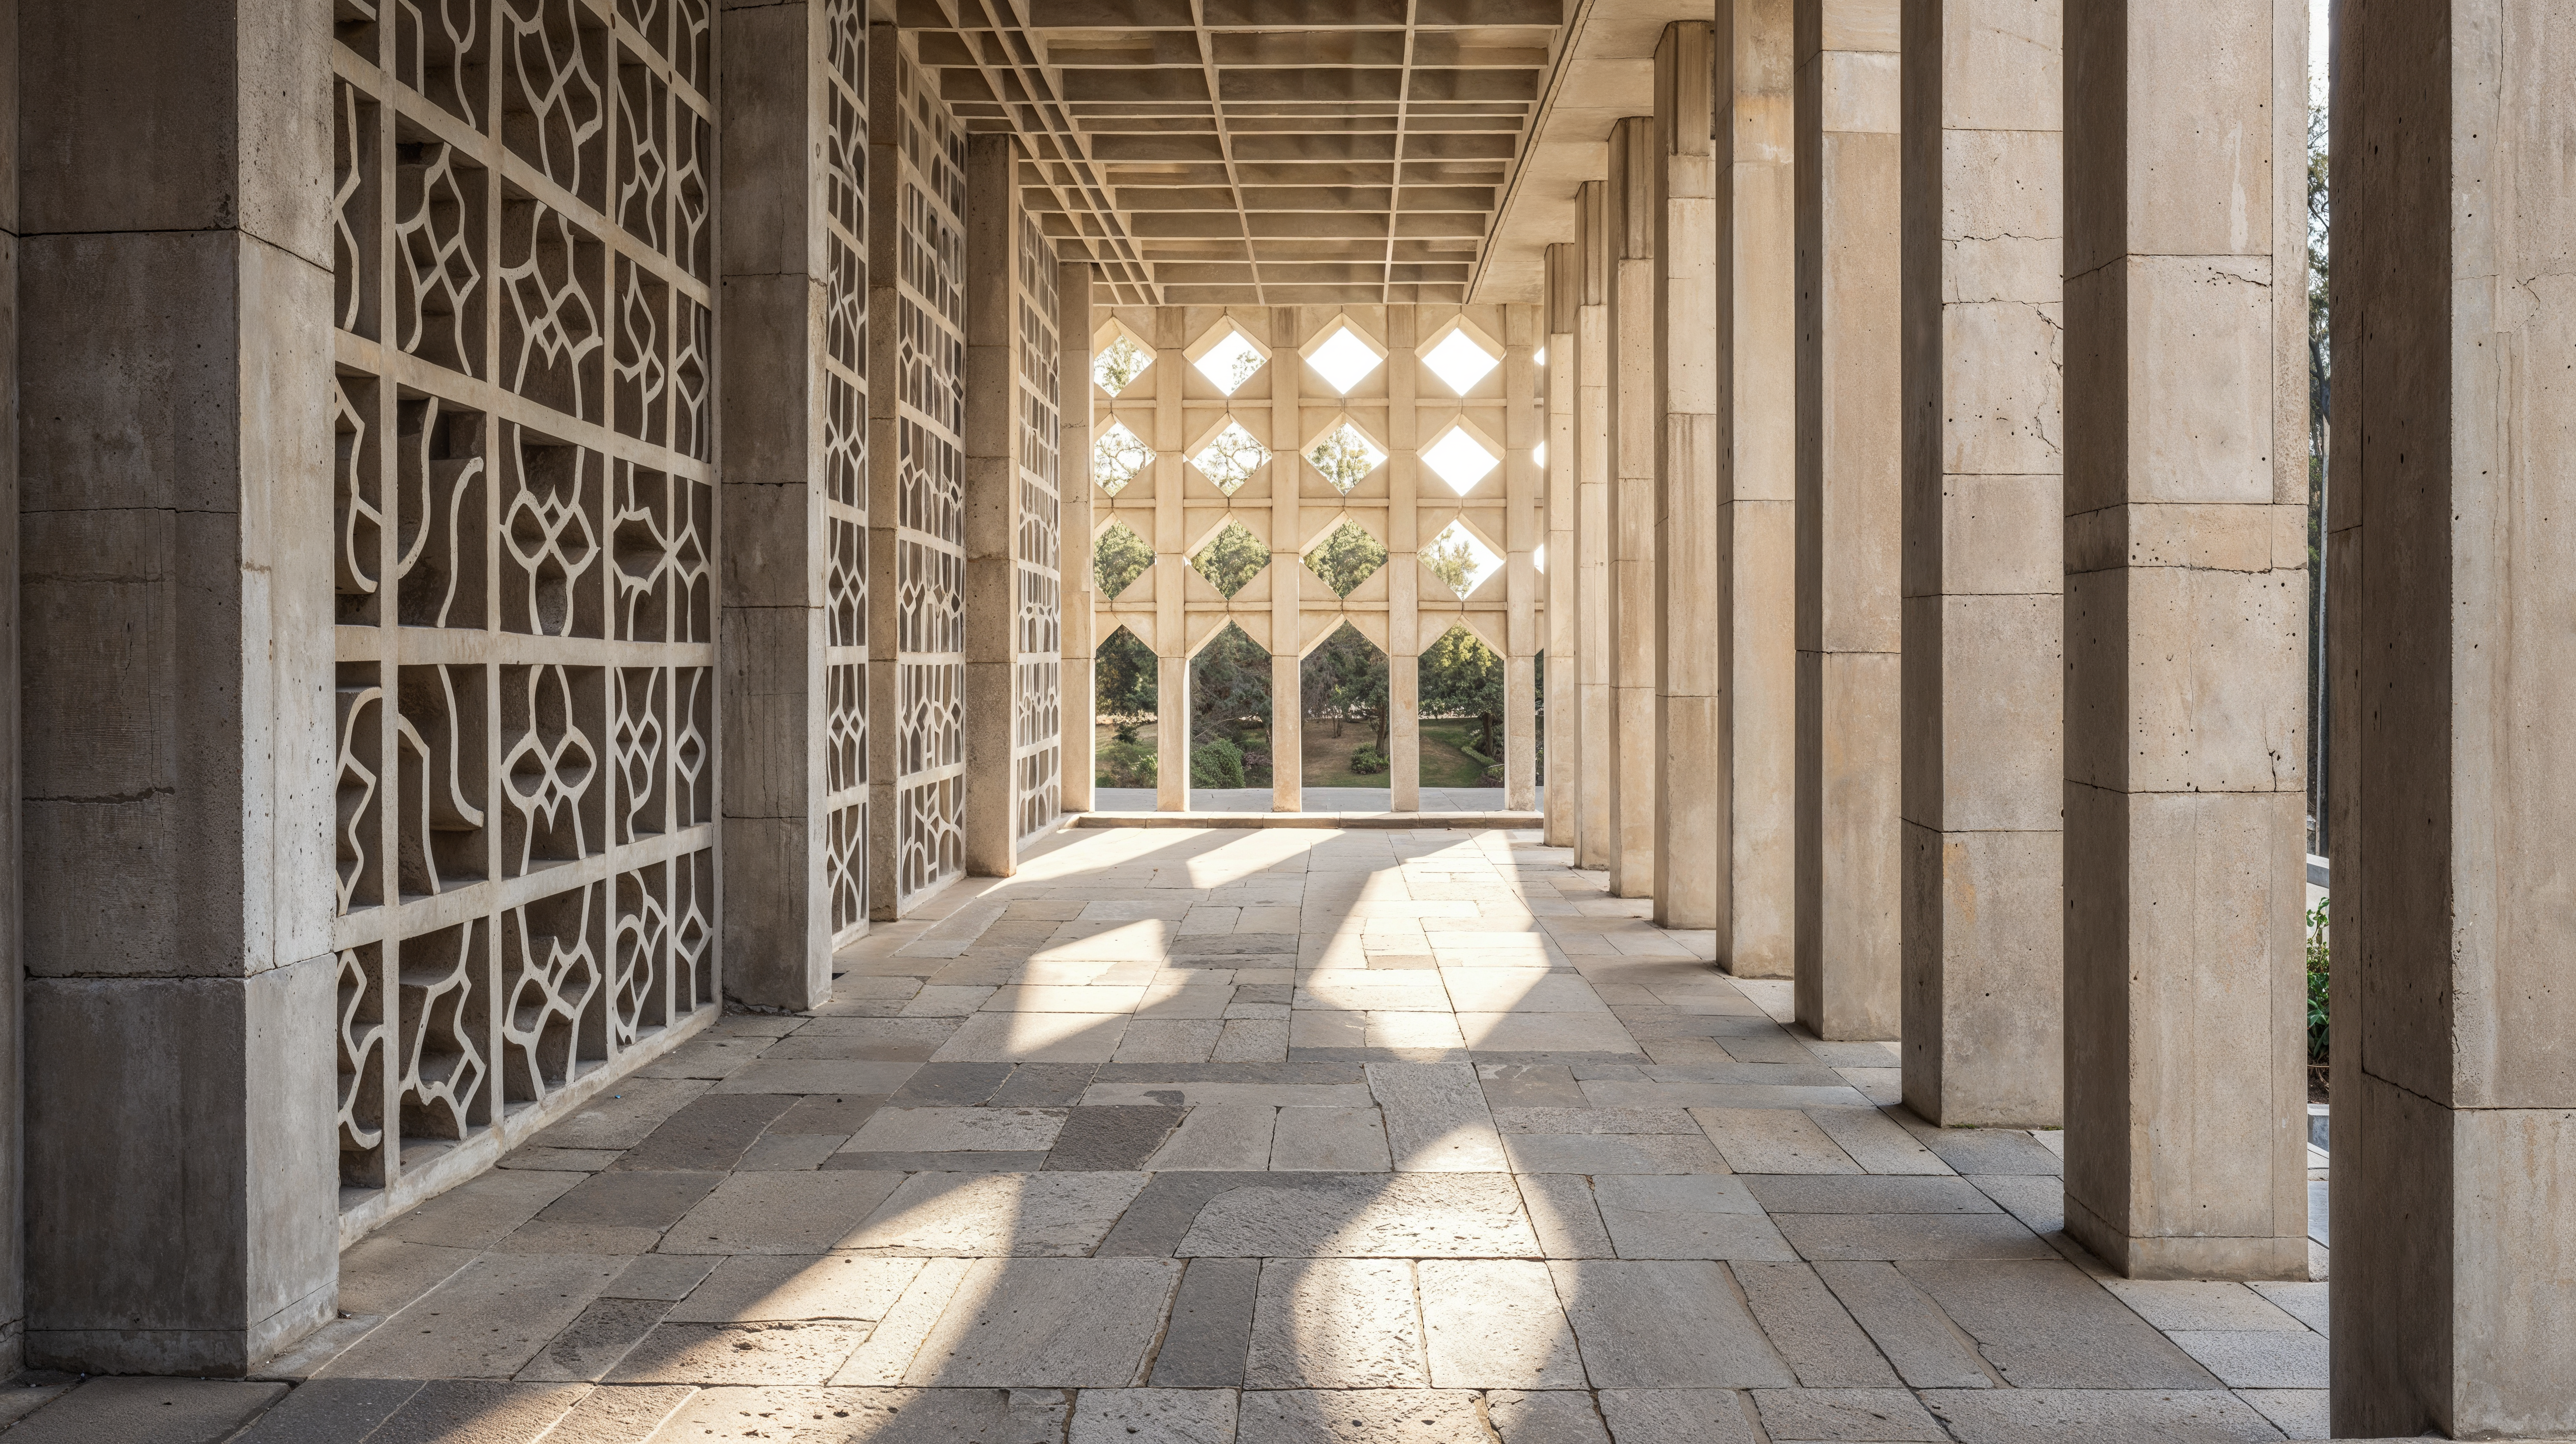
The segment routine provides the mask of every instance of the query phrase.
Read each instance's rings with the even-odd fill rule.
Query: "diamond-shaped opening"
[[[1540,542],[1533,550],[1533,567],[1535,572],[1542,575],[1546,572],[1546,543]]]
[[[1353,423],[1346,418],[1310,447],[1305,456],[1311,465],[1340,492],[1346,495],[1362,480],[1386,460],[1387,454]]]
[[[1091,374],[1095,384],[1112,397],[1120,395],[1151,367],[1154,359],[1151,350],[1130,332],[1113,324],[1104,329],[1105,339],[1096,337]]]
[[[1303,564],[1339,596],[1346,598],[1384,563],[1389,555],[1386,545],[1354,523],[1346,520],[1303,557]]]
[[[1130,630],[1122,625],[1097,644],[1093,662],[1095,706],[1095,785],[1102,788],[1151,789],[1157,784],[1157,747],[1154,724],[1158,705],[1157,659],[1150,648]]]
[[[1502,787],[1503,781],[1504,666],[1501,659],[1473,629],[1463,623],[1453,626],[1421,652],[1418,663],[1418,761],[1420,785],[1432,788]]]
[[[1547,446],[1546,442],[1542,440],[1533,447],[1533,464],[1542,469],[1546,466]]]
[[[1153,553],[1150,545],[1139,534],[1122,522],[1114,522],[1095,538],[1093,564],[1098,595],[1104,600],[1113,600],[1153,565]]]
[[[1383,364],[1384,350],[1344,320],[1305,350],[1306,361],[1338,394],[1347,395]]]
[[[1267,363],[1267,353],[1239,328],[1228,322],[1221,324],[1219,331],[1193,348],[1193,366],[1223,394],[1231,396]]]
[[[1420,552],[1421,561],[1462,601],[1466,598],[1501,565],[1503,560],[1459,520],[1454,520]]]
[[[1306,787],[1385,788],[1389,783],[1388,744],[1388,655],[1346,621],[1310,650],[1300,663],[1301,777]]]
[[[1500,364],[1500,359],[1479,342],[1462,327],[1454,328],[1423,357],[1424,364],[1457,394],[1464,396]]]
[[[1228,521],[1190,560],[1190,565],[1223,596],[1230,598],[1270,561],[1268,546],[1238,522]]]
[[[1104,491],[1114,496],[1156,458],[1156,453],[1121,422],[1112,420],[1094,441],[1092,459],[1094,479]]]
[[[1230,495],[1270,460],[1270,452],[1239,423],[1230,419],[1190,460],[1195,467],[1225,494]]]
[[[1463,425],[1454,425],[1421,454],[1421,460],[1456,493],[1463,495],[1494,471],[1501,459]]]
[[[1190,785],[1195,789],[1267,788],[1273,784],[1271,655],[1233,622],[1214,635],[1190,661]]]

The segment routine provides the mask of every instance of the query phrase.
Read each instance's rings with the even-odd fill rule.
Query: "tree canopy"
[[[1346,521],[1305,557],[1305,564],[1339,596],[1347,597],[1386,561],[1388,554],[1386,546],[1357,525]]]
[[[1270,559],[1268,548],[1246,528],[1230,520],[1189,563],[1223,596],[1230,598],[1246,584]]]
[[[1110,525],[1095,539],[1093,565],[1098,593],[1104,601],[1115,597],[1153,564],[1151,547],[1133,530],[1122,523]]]

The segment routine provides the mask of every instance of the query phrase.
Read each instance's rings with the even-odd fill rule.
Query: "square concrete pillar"
[[[1578,193],[1578,287],[1575,311],[1574,410],[1577,726],[1581,735],[1574,865],[1587,869],[1607,868],[1614,848],[1609,770],[1612,734],[1610,470],[1609,327],[1607,312],[1613,266],[1606,182],[1586,182]]]
[[[1609,884],[1614,896],[1649,897],[1654,891],[1658,788],[1656,684],[1660,656],[1656,612],[1657,467],[1661,428],[1657,394],[1658,268],[1654,253],[1659,160],[1652,115],[1623,118],[1612,127],[1604,213],[1607,224],[1607,395],[1610,474],[1607,482],[1609,705],[1605,782],[1608,792]]]
[[[864,111],[865,67],[841,74],[824,4],[793,3],[723,12],[721,299],[717,320],[727,383],[720,391],[722,530],[721,740],[723,771],[726,991],[760,1006],[805,1009],[829,999],[833,950],[866,931],[866,772],[862,757],[834,741],[864,732],[866,713],[864,478],[865,361],[850,338],[836,355],[830,328],[836,265],[858,270],[839,284],[863,286],[867,236],[827,205],[820,159]],[[834,565],[836,535],[849,555]]]
[[[1056,358],[1057,276],[1052,247],[1021,205],[1019,140],[1008,133],[972,135],[967,146],[965,231],[964,624],[965,867],[972,876],[1012,876],[1022,844],[1051,828],[1060,817],[1061,604],[1057,454],[1040,440],[1054,431],[1059,397],[1048,363]]]
[[[1796,0],[1797,443],[1796,468],[1796,1017],[1826,1040],[1895,1038],[1900,1016],[1899,644],[1900,410],[1898,0]]]
[[[0,1372],[15,1373],[24,1363],[23,1105],[0,1107]],[[16,179],[18,82],[13,50],[11,63],[0,64],[0,155],[9,162],[0,177],[0,396],[18,396],[18,264],[21,236]],[[19,595],[14,585],[0,595],[0,846],[13,861],[19,856],[21,721],[19,679]],[[21,947],[21,904],[18,866],[0,868],[0,1079],[22,1079],[22,1014],[25,962]],[[18,416],[15,404],[0,408],[0,557],[14,572],[18,555]],[[14,38],[17,21],[14,0],[0,0],[0,25]]]
[[[1296,584],[1303,571],[1301,486],[1304,421],[1298,400],[1307,369],[1300,359],[1305,337],[1299,308],[1278,306],[1270,310],[1272,358],[1269,368],[1271,450],[1278,459],[1271,474],[1270,583],[1271,721],[1269,737],[1273,766],[1273,811],[1294,813],[1302,810],[1302,661],[1304,650],[1303,588]]]
[[[1907,0],[1904,59],[1903,900],[1903,1090],[1909,1108],[1943,1126],[2056,1126],[2062,1109],[2062,529],[2056,520],[2062,484],[2062,242],[2060,22],[2056,0]]]
[[[1184,377],[1188,369],[1186,313],[1179,308],[1157,307],[1153,314],[1154,363],[1147,374],[1155,378],[1154,461],[1154,512],[1150,542],[1154,552],[1155,648],[1157,663],[1157,810],[1180,812],[1189,810],[1189,703],[1185,600],[1188,574],[1184,467],[1187,442],[1183,404]]]
[[[1655,51],[1656,92],[1649,165],[1655,284],[1655,398],[1659,421],[1655,520],[1656,750],[1652,891],[1655,922],[1670,928],[1713,929],[1717,923],[1729,812],[1718,719],[1722,649],[1710,643],[1721,635],[1719,396],[1711,25],[1693,21],[1667,26]]]
[[[2348,3],[2337,8],[2333,74],[2335,391],[2327,548],[2332,711],[2333,1430],[2337,1436],[2439,1433],[2462,1439],[2576,1436],[2576,1004],[2566,949],[2576,923],[2565,858],[2576,811],[2576,640],[2565,625],[2576,398],[2564,379],[2576,345],[2576,298],[2566,283],[2576,192],[2565,163],[2576,82],[2576,6]]]
[[[1096,389],[1091,381],[1093,267],[1089,261],[1065,261],[1057,265],[1059,376],[1058,456],[1062,512],[1061,542],[1063,711],[1061,776],[1063,809],[1067,812],[1091,811],[1096,774],[1096,691],[1093,667],[1098,633],[1094,608],[1099,601],[1093,564],[1092,400]]]
[[[337,1290],[338,1176],[334,1023],[334,638],[332,13],[328,4],[177,0],[153,7],[29,6],[14,9],[17,364],[17,560],[23,646],[26,1363],[83,1373],[236,1374],[250,1370],[332,1315]]]
[[[1536,550],[1546,540],[1539,499],[1544,483],[1537,460],[1544,425],[1535,352],[1544,341],[1540,308],[1523,304],[1505,306],[1506,582],[1504,746],[1505,807],[1519,812],[1537,806],[1537,655],[1542,649],[1540,578],[1535,570]]]
[[[1391,564],[1387,566],[1388,744],[1391,811],[1411,812],[1420,810],[1419,727],[1419,654],[1423,640],[1418,604],[1424,568],[1413,560],[1423,546],[1418,517],[1421,430],[1417,399],[1420,367],[1416,359],[1387,367],[1389,447],[1386,540]],[[1418,317],[1413,307],[1388,307],[1385,342],[1393,357],[1412,358],[1419,340]]]
[[[2307,1274],[2303,1046],[2305,471],[2303,0],[2206,0],[2187,9],[2120,2],[2069,7],[2064,33],[2065,209],[2065,1204],[2068,1231],[2116,1270],[2134,1277],[2295,1278]]]
[[[1722,483],[1716,502],[1717,789],[1725,799],[1715,924],[1719,964],[1740,977],[1790,977],[1793,972],[1796,910],[1796,508],[1798,419],[1794,364],[1796,339],[1795,34],[1792,0],[1723,0],[1713,41],[1718,135],[1727,138],[1715,159],[1717,446]]]
[[[1544,373],[1546,408],[1545,524],[1546,528],[1544,696],[1544,840],[1548,846],[1574,848],[1581,787],[1582,753],[1576,584],[1580,570],[1576,534],[1577,499],[1576,380],[1578,350],[1576,332],[1581,290],[1581,254],[1576,244],[1562,243],[1545,247],[1546,282],[1543,323],[1547,332]]]

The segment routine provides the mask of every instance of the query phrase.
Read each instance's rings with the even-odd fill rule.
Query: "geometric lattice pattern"
[[[964,872],[964,603],[965,138],[909,57],[897,51],[877,58],[870,137],[882,185],[896,200],[892,229],[900,254],[881,258],[870,284],[890,298],[894,335],[877,337],[872,414],[880,419],[870,521],[881,533],[890,529],[895,575],[875,583],[894,586],[894,636],[874,636],[875,727],[893,729],[885,743],[893,763],[878,769],[891,786],[884,815],[873,818],[875,865],[886,868],[885,886],[872,890],[871,905],[881,916],[899,915],[912,899]]]
[[[867,16],[860,0],[832,0],[824,6],[824,51],[818,84],[823,96],[823,232],[826,305],[822,363],[824,482],[824,784],[823,879],[835,945],[854,939],[868,920],[867,840],[870,834],[868,489],[869,402],[868,183]]]
[[[457,1144],[617,1063],[718,996],[714,870],[714,500],[709,466],[711,57],[707,0],[604,6],[585,0],[449,0],[384,11],[341,5],[334,95],[337,789],[339,1133],[342,1181],[354,1204],[428,1169]]]
[[[1013,740],[1017,835],[1026,839],[1054,824],[1061,815],[1062,622],[1060,568],[1061,510],[1059,298],[1055,254],[1036,217],[1020,214],[1012,248],[1017,278],[1015,389],[1020,436],[1016,448],[1020,505],[1016,555],[1017,602]]]

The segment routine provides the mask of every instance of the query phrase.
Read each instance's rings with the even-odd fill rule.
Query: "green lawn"
[[[1307,719],[1303,731],[1303,785],[1309,787],[1389,787],[1389,773],[1362,774],[1350,770],[1351,755],[1374,742],[1373,730],[1365,723]],[[1420,724],[1420,785],[1441,788],[1480,786],[1485,766],[1461,750],[1461,744],[1474,745],[1482,730],[1474,720],[1428,719]]]

